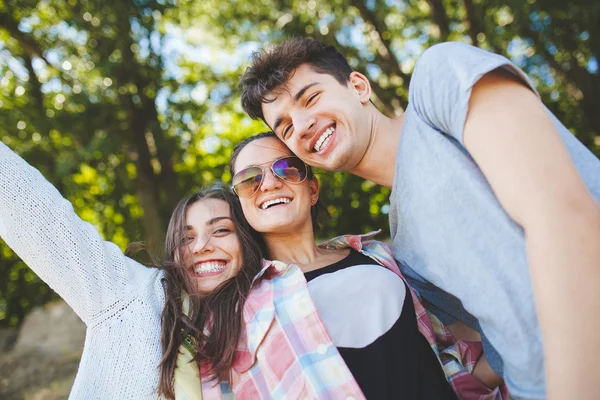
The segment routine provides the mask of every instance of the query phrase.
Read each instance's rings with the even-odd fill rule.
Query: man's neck
[[[372,119],[370,136],[371,140],[363,158],[356,167],[348,172],[386,187],[392,188],[393,182],[396,158],[396,154],[400,138],[402,126],[404,122],[404,114],[395,118],[389,118],[376,110]]]

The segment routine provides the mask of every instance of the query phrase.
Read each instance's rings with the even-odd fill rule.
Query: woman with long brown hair
[[[87,326],[86,340],[78,373],[71,391],[71,398],[138,399],[174,398],[188,400],[203,398],[201,390],[222,392],[219,387],[207,384],[201,389],[199,371],[201,365],[207,375],[226,380],[230,371],[237,343],[242,332],[243,306],[249,294],[253,279],[262,268],[260,243],[243,217],[238,201],[229,190],[217,188],[203,191],[184,198],[176,208],[169,224],[163,262],[160,268],[149,268],[124,255],[117,245],[104,240],[94,227],[79,218],[68,201],[36,170],[0,142],[0,237],[46,282],[70,305]]]
[[[160,367],[159,393],[168,398],[181,398],[175,389],[188,385],[193,393],[200,391],[200,381],[195,377],[200,367],[211,381],[228,381],[238,341],[242,331],[242,315],[244,302],[249,295],[253,280],[262,267],[262,240],[249,226],[244,218],[237,200],[229,190],[222,188],[215,188],[196,193],[183,199],[174,210],[167,231],[163,264],[164,276],[162,280],[165,290],[166,301],[162,314],[161,336],[162,356]],[[214,383],[206,383],[204,390],[208,393],[215,393]]]

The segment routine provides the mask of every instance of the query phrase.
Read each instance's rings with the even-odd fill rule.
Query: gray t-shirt
[[[493,368],[504,375],[512,396],[527,399],[542,399],[546,397],[541,333],[536,315],[523,231],[504,211],[482,173],[464,147],[462,137],[472,87],[484,74],[500,67],[513,73],[534,90],[525,74],[503,57],[460,43],[445,43],[431,47],[420,58],[414,70],[409,92],[409,100],[398,148],[390,210],[390,224],[394,254],[411,284],[416,287],[438,317],[447,324],[460,320],[482,332],[485,353]],[[561,137],[586,185],[596,200],[600,203],[600,161],[573,136],[551,113]]]

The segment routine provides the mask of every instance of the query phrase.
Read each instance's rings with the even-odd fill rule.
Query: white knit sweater
[[[87,333],[79,370],[70,395],[70,399],[157,399],[158,364],[161,357],[160,338],[161,323],[160,318],[164,303],[164,295],[161,283],[162,271],[148,268],[125,256],[116,244],[104,241],[94,227],[78,218],[72,207],[42,175],[0,142],[0,237],[46,282],[71,306],[87,326]]]

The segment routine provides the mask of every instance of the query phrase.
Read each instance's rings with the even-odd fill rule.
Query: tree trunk
[[[463,0],[466,13],[466,19],[468,23],[469,27],[468,33],[474,46],[479,46],[478,38],[477,37],[480,33],[484,33],[482,28],[479,22],[479,18],[477,17],[475,7],[472,0]]]
[[[158,193],[157,180],[151,162],[151,157],[145,137],[148,127],[146,115],[131,103],[130,113],[131,131],[137,156],[136,164],[137,176],[135,183],[137,198],[144,212],[143,219],[147,247],[153,254],[158,254],[162,248],[164,241],[166,229],[166,225],[163,221]]]
[[[440,34],[439,41],[447,41],[450,33],[449,21],[446,10],[443,4],[442,0],[428,0],[429,3],[432,10],[432,18],[435,24],[438,26]]]

